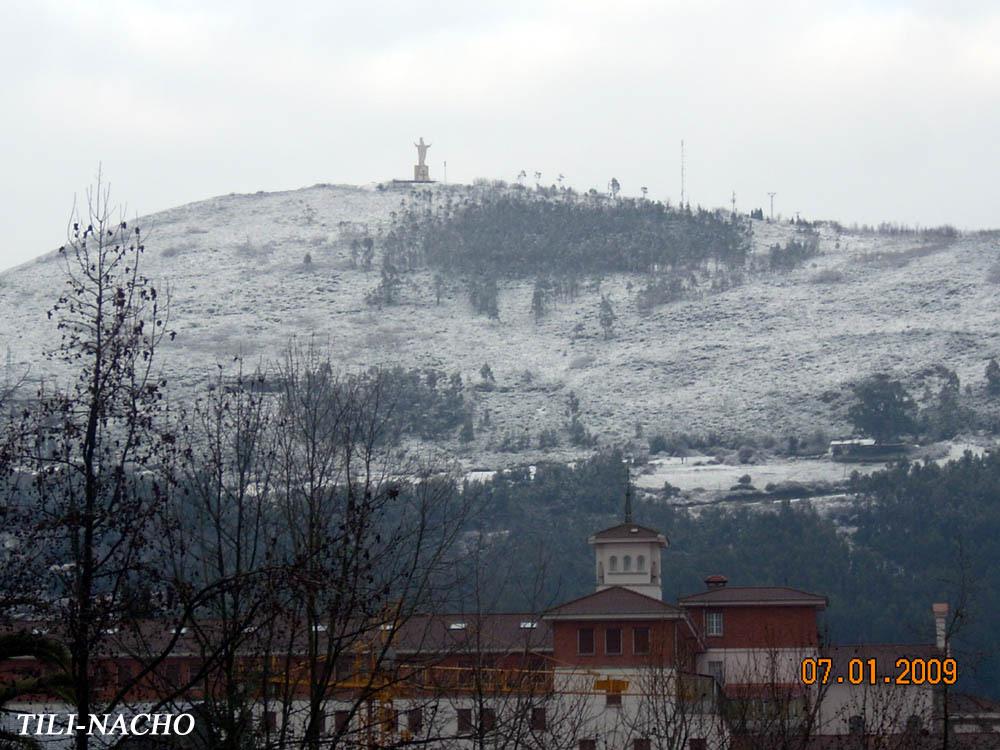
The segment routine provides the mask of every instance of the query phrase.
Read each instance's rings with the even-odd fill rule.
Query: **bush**
[[[825,269],[812,276],[810,280],[812,283],[828,285],[842,283],[846,278],[843,272],[835,269]]]
[[[668,447],[667,438],[661,434],[656,434],[650,438],[648,442],[649,446],[649,452],[652,454],[659,454],[667,451]]]
[[[539,449],[546,449],[558,446],[559,441],[557,432],[553,429],[544,429],[539,433],[538,440]]]
[[[748,464],[753,460],[755,452],[754,448],[744,445],[738,450],[738,459],[741,464]]]

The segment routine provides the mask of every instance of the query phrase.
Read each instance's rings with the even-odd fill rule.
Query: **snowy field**
[[[470,385],[479,381],[479,368],[488,362],[497,380],[495,391],[474,391],[478,433],[474,443],[443,445],[471,466],[494,467],[527,459],[498,450],[505,437],[527,434],[536,446],[539,431],[566,423],[565,404],[571,390],[580,398],[582,423],[605,445],[655,433],[770,435],[850,434],[845,421],[845,391],[850,382],[880,369],[904,375],[937,363],[956,370],[965,384],[981,391],[985,361],[1000,353],[1000,286],[989,276],[1000,255],[996,236],[967,236],[950,244],[922,245],[920,240],[822,232],[820,256],[793,273],[757,275],[740,288],[666,305],[643,317],[636,308],[638,277],[605,277],[599,291],[587,283],[576,302],[560,304],[537,325],[530,312],[532,279],[501,283],[499,322],[472,314],[461,279],[453,279],[440,305],[436,305],[430,271],[406,275],[401,304],[381,309],[366,306],[364,296],[379,283],[378,270],[353,269],[341,222],[365,224],[373,234],[389,226],[408,191],[344,186],[316,186],[291,192],[223,196],[162,212],[140,221],[148,235],[144,272],[170,291],[172,326],[179,335],[161,354],[174,389],[186,399],[197,393],[221,364],[242,353],[249,364],[273,362],[293,336],[326,343],[345,369],[381,363],[459,371]],[[0,275],[0,355],[9,347],[14,371],[30,367],[33,378],[53,373],[41,353],[56,337],[46,314],[63,283],[57,256],[52,253]],[[709,488],[730,483],[728,468],[685,466],[642,477],[642,482]],[[795,237],[794,227],[754,221],[755,252]],[[797,477],[799,461],[786,468],[734,468],[751,474],[756,486]],[[600,293],[609,295],[618,317],[615,336],[605,341],[597,318]],[[563,435],[563,447],[548,451],[532,450],[528,459],[573,457]],[[846,467],[832,463],[830,479],[841,479]],[[458,186],[435,186],[435,193],[471,190]],[[478,422],[487,409],[491,426],[480,429]]]

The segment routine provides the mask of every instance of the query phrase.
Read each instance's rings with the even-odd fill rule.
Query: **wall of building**
[[[702,635],[708,648],[756,648],[763,649],[818,645],[818,628],[815,608],[808,606],[736,606],[700,607],[689,608],[692,622]],[[706,617],[708,612],[717,612],[723,614],[723,632],[721,636],[709,636],[706,632]]]

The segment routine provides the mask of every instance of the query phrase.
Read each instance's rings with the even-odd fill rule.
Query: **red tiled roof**
[[[965,716],[979,714],[1000,714],[1000,701],[964,693],[949,692],[949,708],[952,715],[960,715]]]
[[[679,598],[681,606],[748,606],[753,605],[788,606],[813,606],[823,610],[827,603],[826,597],[786,587],[734,587],[726,586]]]
[[[590,539],[598,541],[637,540],[643,540],[656,541],[662,537],[665,543],[666,537],[656,530],[633,523],[623,523],[594,534]]]
[[[542,616],[547,619],[559,619],[613,617],[619,618],[632,616],[647,617],[664,617],[673,618],[682,616],[682,609],[658,599],[618,586],[614,586],[565,603],[549,610]]]
[[[550,652],[552,648],[551,626],[536,614],[517,613],[463,614],[422,615],[413,616],[400,626],[394,637],[393,645],[398,653],[454,653],[458,652],[505,653],[532,651],[536,653]]]

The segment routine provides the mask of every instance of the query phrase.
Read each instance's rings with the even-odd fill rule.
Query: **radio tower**
[[[680,143],[681,169],[681,192],[680,203],[682,209],[684,205],[685,195],[685,166],[684,143],[683,138]]]
[[[777,192],[768,192],[770,199],[770,220],[773,221],[773,206],[774,198]]]
[[[735,215],[736,211],[736,194],[734,189],[731,196],[732,210],[733,215]]]

